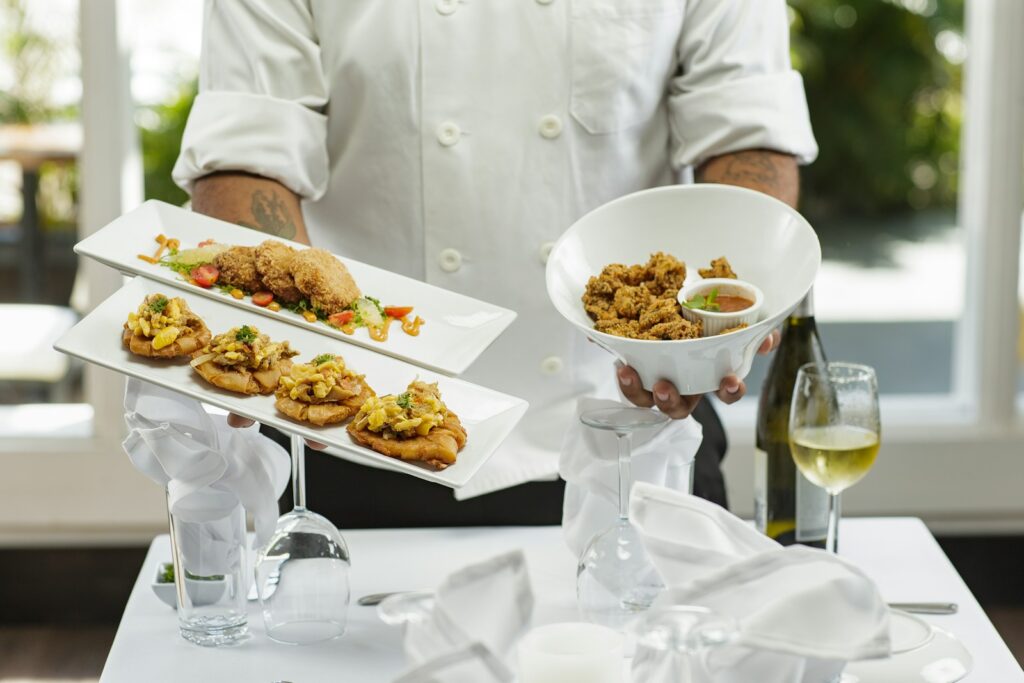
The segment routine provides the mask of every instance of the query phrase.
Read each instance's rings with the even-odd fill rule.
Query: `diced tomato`
[[[193,269],[190,274],[191,279],[199,286],[205,288],[209,288],[216,284],[219,277],[219,269],[212,264],[204,264]]]
[[[215,239],[209,238],[198,243],[197,247],[203,247],[216,243]]]
[[[346,310],[328,315],[328,322],[335,327],[340,327],[352,321],[354,317],[354,312],[350,310]]]
[[[407,315],[413,311],[413,307],[409,306],[387,306],[383,309],[386,315],[393,318],[401,318]]]
[[[260,291],[253,294],[251,298],[254,304],[261,307],[266,307],[274,300],[274,296],[272,292],[266,291]]]

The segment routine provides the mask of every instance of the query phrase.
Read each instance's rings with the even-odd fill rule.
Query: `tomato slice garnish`
[[[215,239],[209,238],[198,243],[197,247],[204,247],[215,243]]]
[[[414,311],[412,306],[387,306],[383,308],[386,315],[393,318],[402,318]]]
[[[261,307],[267,307],[274,299],[273,293],[268,291],[260,291],[253,294],[251,298],[254,304]]]
[[[354,317],[354,312],[350,310],[346,310],[328,315],[328,322],[335,327],[340,327],[352,321]]]
[[[193,269],[190,274],[191,279],[199,286],[205,288],[210,288],[216,283],[219,277],[219,269],[212,264],[204,264]]]

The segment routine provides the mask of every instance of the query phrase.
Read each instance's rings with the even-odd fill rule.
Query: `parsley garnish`
[[[333,354],[327,353],[318,356],[313,359],[313,364],[317,366],[334,359]]]
[[[235,339],[238,341],[249,344],[256,340],[257,334],[249,325],[244,325],[236,332]]]
[[[150,310],[155,313],[162,313],[170,301],[164,296],[160,296],[159,298],[151,302],[149,305]]]
[[[411,407],[412,400],[411,396],[409,392],[405,392],[397,397],[396,404],[403,409],[407,409]]]
[[[718,289],[714,288],[706,296],[698,295],[683,303],[683,305],[692,310],[719,311],[720,307],[716,300],[718,293]]]

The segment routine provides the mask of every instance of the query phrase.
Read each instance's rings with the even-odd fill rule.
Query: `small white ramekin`
[[[741,280],[729,278],[710,278],[696,281],[682,288],[678,295],[682,316],[689,321],[702,321],[702,337],[716,336],[724,330],[744,324],[753,325],[759,321],[764,299],[762,291],[754,285]],[[699,295],[705,294],[717,288],[720,295],[740,296],[753,300],[753,305],[741,311],[733,312],[719,312],[689,309],[683,303]]]

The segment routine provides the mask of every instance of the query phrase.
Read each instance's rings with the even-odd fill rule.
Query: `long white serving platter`
[[[283,309],[277,312],[255,306],[248,298],[237,300],[217,288],[205,289],[190,284],[169,268],[148,263],[138,258],[139,254],[151,255],[157,247],[155,239],[158,234],[180,239],[182,249],[190,248],[207,239],[233,245],[252,246],[269,239],[277,239],[297,249],[305,249],[305,245],[281,239],[154,200],[150,200],[79,242],[74,251],[130,275],[142,275],[193,294],[215,299],[250,312],[309,328],[322,335],[326,335],[450,375],[460,375],[517,317],[513,311],[356,261],[339,257],[349,270],[363,293],[377,298],[386,305],[413,306],[414,312],[426,321],[417,337],[408,336],[394,325],[386,342],[374,342],[364,327],[349,335],[322,322],[308,323],[299,314]]]
[[[358,346],[344,343],[279,320],[259,318],[253,310],[229,305],[224,300],[206,298],[190,290],[181,292],[142,277],[135,278],[97,307],[55,343],[55,349],[121,373],[153,383],[285,431],[328,444],[370,463],[454,488],[465,485],[505,439],[525,413],[528,405],[524,400],[406,363]],[[438,383],[443,401],[460,418],[468,433],[467,442],[456,463],[439,472],[427,466],[386,457],[353,442],[343,425],[320,427],[294,421],[276,412],[273,396],[246,396],[218,389],[201,378],[188,364],[188,359],[152,360],[130,353],[122,344],[121,333],[129,312],[135,310],[147,294],[159,292],[183,298],[215,335],[246,323],[255,326],[274,340],[288,340],[300,353],[293,361],[303,362],[327,352],[343,355],[348,366],[365,376],[367,382],[378,394],[401,393],[414,378]]]

